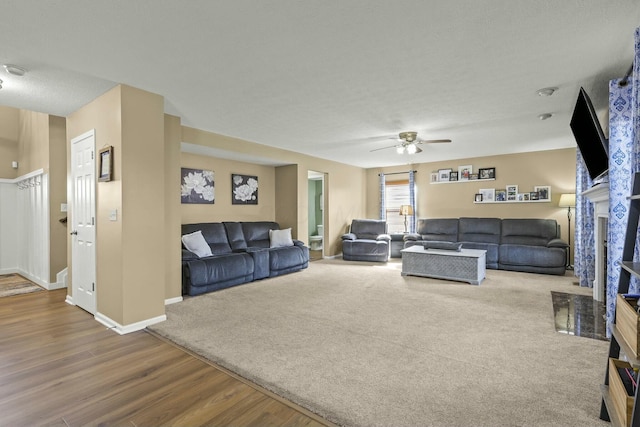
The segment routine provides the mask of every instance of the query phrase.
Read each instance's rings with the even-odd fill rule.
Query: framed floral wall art
[[[181,204],[214,204],[214,172],[212,171],[186,168],[181,168]]]
[[[258,177],[238,174],[232,174],[232,204],[257,205],[258,203]]]

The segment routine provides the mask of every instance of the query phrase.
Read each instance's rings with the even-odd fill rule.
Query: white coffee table
[[[414,245],[401,251],[402,257],[402,276],[410,275],[466,282],[472,284],[479,285],[486,275],[486,250],[464,249],[460,251],[455,251],[431,249],[425,249],[419,245]]]

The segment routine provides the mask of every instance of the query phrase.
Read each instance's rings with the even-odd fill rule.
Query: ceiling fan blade
[[[427,143],[449,143],[453,142],[449,139],[435,139],[431,140],[423,140],[417,141],[418,144]]]
[[[422,152],[423,151],[420,147],[416,147],[416,152],[413,154],[417,154]]]
[[[376,149],[370,150],[370,152],[373,152],[386,149],[393,148],[397,147],[397,145],[393,145],[395,146],[390,146],[378,148]]]

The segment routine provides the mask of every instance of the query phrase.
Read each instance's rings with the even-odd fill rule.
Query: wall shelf
[[[549,203],[552,201],[548,200],[532,200],[516,201],[511,200],[507,201],[486,201],[478,202],[474,201],[474,204],[497,204],[516,203]]]
[[[482,182],[495,181],[495,178],[488,178],[486,179],[478,179],[468,180],[448,181],[435,181],[429,183],[431,184],[447,184],[468,183],[478,183]]]

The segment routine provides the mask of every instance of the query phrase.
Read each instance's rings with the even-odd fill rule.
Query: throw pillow
[[[280,230],[269,230],[270,244],[270,248],[293,246],[294,244],[291,235],[291,228]]]
[[[461,251],[462,243],[453,242],[437,241],[427,241],[423,243],[424,249],[437,249],[442,250]]]
[[[213,255],[210,247],[204,238],[201,231],[199,230],[195,232],[188,234],[182,236],[182,241],[186,249],[196,254],[200,258]]]

